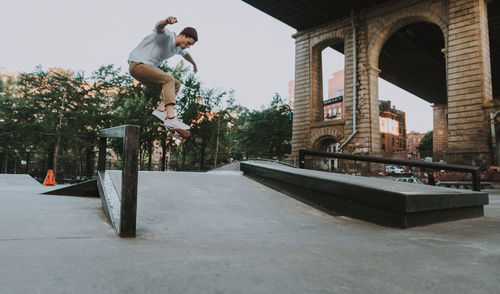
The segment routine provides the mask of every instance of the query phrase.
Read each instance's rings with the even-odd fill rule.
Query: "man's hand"
[[[164,29],[166,25],[177,23],[177,18],[172,16],[169,16],[167,19],[160,21],[156,24],[156,31],[158,34],[162,34],[166,31]]]
[[[172,24],[177,23],[177,18],[172,16],[169,16],[166,20],[166,24]]]

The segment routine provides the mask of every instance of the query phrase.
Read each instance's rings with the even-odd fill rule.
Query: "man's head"
[[[186,49],[190,47],[195,44],[198,41],[197,30],[191,27],[186,27],[181,31],[179,35],[180,35],[179,45],[182,49]]]

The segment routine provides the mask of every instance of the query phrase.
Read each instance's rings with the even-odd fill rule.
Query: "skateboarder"
[[[189,126],[178,119],[175,113],[174,106],[176,102],[175,98],[179,90],[181,85],[179,81],[157,68],[163,61],[175,55],[182,55],[184,59],[192,64],[194,72],[197,73],[197,66],[193,58],[186,50],[196,43],[198,39],[197,32],[193,27],[186,27],[178,35],[166,29],[166,25],[177,23],[177,18],[170,15],[167,19],[159,21],[156,25],[153,33],[145,37],[135,49],[130,53],[128,61],[130,74],[139,81],[145,83],[162,85],[162,101],[153,112],[156,117],[163,121],[166,127],[180,133],[185,136],[189,136]]]

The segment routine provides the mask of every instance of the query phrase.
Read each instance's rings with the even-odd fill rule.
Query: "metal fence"
[[[481,187],[480,180],[480,172],[479,167],[439,163],[433,163],[413,161],[407,160],[391,159],[372,156],[368,156],[347,154],[327,152],[312,150],[301,149],[299,152],[299,168],[305,168],[305,157],[306,155],[349,160],[389,164],[400,165],[430,169],[435,170],[442,170],[463,172],[472,173],[472,187],[474,191],[480,191]]]

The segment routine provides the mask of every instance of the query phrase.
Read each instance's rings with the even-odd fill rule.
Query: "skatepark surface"
[[[499,293],[500,273],[500,194],[491,193],[484,217],[431,225],[403,230],[384,227],[342,216],[328,215],[247,177],[231,168],[207,173],[181,172],[139,172],[137,215],[137,238],[119,238],[104,216],[99,198],[45,195],[40,194],[54,187],[45,187],[26,175],[0,175],[0,293]],[[110,171],[115,186],[120,187],[120,171]]]

